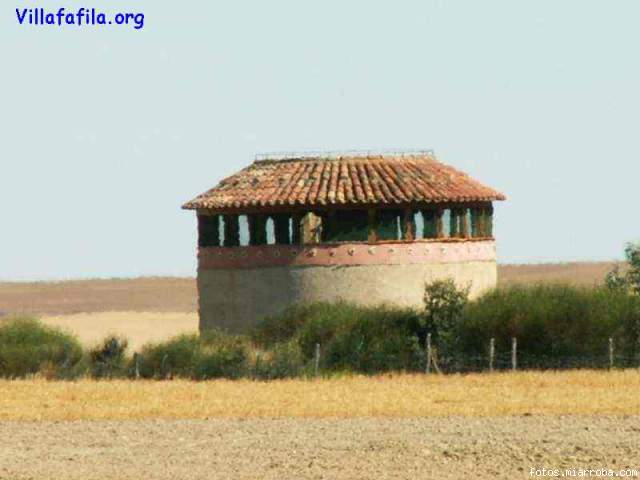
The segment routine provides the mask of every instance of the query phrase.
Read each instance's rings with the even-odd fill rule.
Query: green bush
[[[36,320],[27,318],[16,318],[3,321],[0,325],[0,377],[23,377],[43,371],[48,377],[65,378],[79,374],[77,367],[82,358],[82,347],[76,338],[58,329],[46,326]]]
[[[143,347],[139,360],[139,365],[140,375],[145,378],[163,378],[171,376],[190,378],[194,376],[194,368],[200,348],[200,337],[196,334],[184,334],[175,337],[164,342],[155,344],[148,344]]]
[[[159,378],[176,377],[196,379],[204,379],[225,377],[230,378],[237,378],[247,373],[248,353],[248,346],[246,340],[239,336],[232,336],[212,331],[200,336],[196,334],[180,335],[162,343],[146,345],[142,350],[139,360],[140,376],[147,378]]]
[[[438,349],[438,355],[441,360],[452,355],[458,347],[459,339],[458,327],[465,307],[468,301],[469,288],[459,289],[451,278],[435,281],[426,285],[424,297],[425,308],[424,313],[424,332],[421,332],[421,337],[431,332],[433,341]]]
[[[244,376],[248,373],[248,353],[249,349],[246,341],[241,337],[237,336],[223,335],[216,332],[209,332],[200,337],[200,347],[195,357],[194,378],[201,380],[217,378],[228,378],[235,379]]]
[[[286,309],[285,311],[277,315],[267,316],[260,321],[251,331],[251,338],[255,344],[263,347],[268,348],[282,342],[286,342],[292,338],[310,315],[312,315],[317,307],[312,305],[296,305]]]
[[[419,346],[418,333],[420,329],[421,317],[419,313],[413,310],[386,306],[372,307],[365,307],[343,302],[336,303],[317,303],[308,305],[291,307],[279,316],[270,317],[258,326],[252,338],[259,339],[262,346],[269,347],[277,344],[276,339],[281,343],[291,342],[290,346],[297,344],[304,363],[308,366],[315,356],[316,343],[321,345],[321,366],[323,371],[342,371],[349,370],[371,373],[381,371],[408,369],[417,369],[424,360]],[[278,327],[281,320],[284,326]]]
[[[353,371],[367,373],[373,373],[396,370],[419,370],[424,360],[418,337],[418,328],[421,316],[413,310],[381,306],[379,307],[353,307],[351,319],[339,325],[331,341],[324,344],[321,364],[324,369],[331,371]]]
[[[262,340],[262,347],[298,349],[305,367],[299,371],[307,372],[312,364],[317,342],[321,345],[321,368],[323,372],[352,371],[371,373],[393,370],[422,370],[425,362],[424,345],[427,332],[431,332],[438,365],[444,371],[487,369],[489,340],[496,338],[496,368],[510,367],[511,337],[518,337],[518,365],[523,368],[604,367],[608,365],[608,338],[613,337],[615,347],[614,360],[616,366],[637,366],[640,362],[640,297],[620,289],[578,287],[560,284],[527,285],[496,289],[473,301],[467,301],[463,291],[447,287],[443,281],[443,287],[426,289],[427,308],[422,312],[389,306],[363,307],[341,302],[333,304],[319,303],[302,307],[291,307],[280,316],[271,317],[257,328],[254,337]],[[268,351],[261,360],[263,371],[272,367]],[[269,378],[269,374],[255,373],[258,377]],[[284,327],[278,327],[279,317],[283,320]],[[270,376],[275,378],[289,373]]]
[[[128,341],[124,338],[116,336],[109,336],[103,340],[100,344],[93,348],[88,352],[91,375],[95,378],[111,378],[125,375],[127,367],[125,354],[128,346]]]
[[[254,377],[261,379],[277,379],[298,377],[309,372],[309,363],[305,359],[298,343],[292,340],[274,345],[269,351],[257,354],[254,369]]]
[[[304,357],[309,359],[314,357],[315,353],[316,344],[320,344],[322,348],[326,348],[333,340],[338,333],[351,325],[365,314],[364,308],[345,302],[338,302],[333,304],[329,303],[317,303],[302,307],[292,307],[293,310],[299,309],[303,321],[296,333],[296,337]]]
[[[571,366],[571,362],[584,362],[586,367],[591,361],[594,366],[603,364],[602,359],[607,356],[609,336],[614,338],[622,361],[628,361],[638,353],[638,328],[640,316],[640,299],[622,291],[605,288],[589,288],[558,284],[557,285],[515,286],[491,291],[468,305],[459,324],[460,355],[486,355],[490,337],[495,338],[497,352],[509,352],[511,347],[511,337],[518,337],[518,356],[523,366],[529,357],[533,366]]]

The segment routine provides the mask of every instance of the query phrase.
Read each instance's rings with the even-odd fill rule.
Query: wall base
[[[466,262],[375,265],[348,265],[280,266],[253,268],[199,269],[198,280],[200,319],[200,330],[218,328],[231,332],[245,332],[265,316],[279,313],[291,304],[343,300],[363,305],[374,305],[385,303],[406,307],[423,308],[424,285],[436,279],[453,278],[459,286],[469,285],[472,299],[497,285],[497,266],[495,260],[479,260]]]

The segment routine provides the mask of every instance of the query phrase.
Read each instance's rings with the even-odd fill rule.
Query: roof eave
[[[323,210],[329,208],[369,207],[392,208],[407,205],[444,204],[479,203],[499,201],[503,201],[508,200],[506,196],[500,193],[491,196],[459,199],[447,199],[443,198],[427,199],[416,201],[394,201],[393,203],[371,202],[361,202],[363,201],[351,202],[317,203],[311,204],[295,202],[296,203],[280,204],[271,203],[263,204],[257,204],[213,206],[202,204],[196,199],[188,202],[182,205],[180,209],[187,210],[206,210],[216,214],[233,213],[237,213],[244,210],[248,213],[257,213],[261,211],[270,212],[277,210],[285,211],[289,209],[298,210],[311,209],[316,209]]]

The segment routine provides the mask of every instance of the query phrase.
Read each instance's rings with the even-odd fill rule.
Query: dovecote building
[[[468,286],[473,297],[495,286],[497,278],[496,247],[493,235],[493,202],[506,199],[501,193],[440,162],[429,152],[407,154],[315,156],[300,156],[258,160],[183,206],[198,213],[198,279],[200,330],[215,327],[235,332],[245,330],[267,315],[278,313],[291,304],[343,300],[364,304],[386,303],[422,308],[425,283],[436,279],[453,278],[460,286]]]

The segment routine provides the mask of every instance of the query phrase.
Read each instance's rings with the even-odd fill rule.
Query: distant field
[[[604,281],[605,275],[620,263],[616,262],[578,262],[574,263],[515,265],[500,265],[498,275],[500,285],[507,285],[516,283],[565,282],[573,284],[590,286],[600,284]]]
[[[131,352],[138,351],[144,343],[164,340],[180,333],[196,332],[198,327],[196,283],[193,278],[137,278],[133,279],[116,279],[21,283],[0,283],[0,314],[25,314],[38,316],[44,323],[62,328],[78,336],[82,343],[91,346],[111,334],[120,334],[128,339]]]
[[[22,283],[0,283],[0,313],[28,313],[42,315],[64,315],[91,312],[197,312],[197,293],[195,280],[191,278],[161,278],[117,279]],[[593,285],[601,282],[606,274],[615,264],[614,262],[519,265],[499,265],[499,284],[504,285],[516,283],[528,283],[562,281],[585,285]]]
[[[182,333],[196,333],[198,329],[198,316],[196,312],[130,312],[101,312],[54,316],[42,316],[41,320],[46,324],[62,328],[75,334],[85,346],[95,345],[109,335],[116,334],[126,337],[129,342],[130,352],[139,351],[142,346],[149,342],[158,342]]]
[[[0,283],[0,312],[11,313],[25,313],[41,315],[63,315],[92,312],[124,311],[145,312],[197,312],[197,293],[195,280],[191,278],[168,277],[164,278],[143,277],[132,279],[115,279],[81,280],[53,282],[11,283]]]

